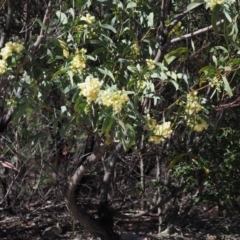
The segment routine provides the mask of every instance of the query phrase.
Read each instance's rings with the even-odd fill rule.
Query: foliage
[[[152,157],[144,160],[145,167],[153,161],[153,168],[157,168],[155,161],[160,155],[163,171],[170,177],[154,177],[153,190],[161,189],[163,195],[171,195],[173,199],[190,196],[188,204],[201,201],[219,202],[229,208],[237,195],[238,154],[239,141],[234,141],[239,135],[239,125],[236,120],[239,109],[239,71],[238,2],[226,1],[176,1],[131,1],[109,0],[81,1],[77,0],[54,3],[50,0],[35,17],[26,14],[26,20],[15,15],[11,35],[6,39],[2,33],[0,68],[0,87],[5,91],[1,96],[2,117],[8,111],[12,116],[12,123],[1,137],[1,155],[20,168],[33,164],[34,171],[43,166],[42,171],[31,187],[41,190],[41,185],[66,181],[70,170],[53,177],[60,164],[59,159],[65,159],[84,151],[75,142],[82,143],[87,135],[91,135],[107,145],[110,152],[119,141],[124,147],[123,158],[134,157],[136,153],[140,153],[138,167],[142,155],[150,153]],[[122,172],[132,163],[124,161],[125,166],[119,165],[116,171]],[[37,11],[32,4],[22,1],[22,6],[30,7]],[[5,3],[0,11],[5,12],[11,7]],[[140,189],[143,195],[147,193],[148,189]],[[124,176],[119,175],[115,180],[121,180]],[[19,25],[27,27],[22,32]],[[96,170],[98,175],[104,166]],[[200,20],[195,23],[195,16]],[[167,214],[165,220],[170,221]],[[33,1],[39,6],[39,1]],[[58,163],[53,163],[56,157]]]

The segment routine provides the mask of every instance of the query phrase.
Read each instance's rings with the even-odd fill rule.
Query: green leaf
[[[116,29],[112,26],[107,24],[100,24],[99,26],[102,28],[109,30],[110,30],[115,33],[116,33]]]
[[[218,26],[216,24],[218,20],[219,16],[218,18],[218,15],[222,7],[221,5],[217,4],[213,9],[212,13],[211,22],[213,29],[216,35],[218,35]]]
[[[54,118],[52,126],[52,131],[53,135],[57,134],[58,126],[58,124],[61,120],[61,118],[57,118],[59,117],[55,118]]]
[[[109,133],[113,126],[115,122],[115,118],[114,120],[111,116],[107,116],[104,120],[102,126],[102,132],[101,130],[102,134],[108,135],[107,134]]]
[[[231,66],[225,66],[224,69],[224,71],[229,72],[232,70]]]
[[[171,76],[176,82],[177,78],[177,74],[174,72],[173,73],[172,71]]]
[[[232,19],[230,15],[229,16],[229,11],[225,8],[224,7],[223,12],[227,20],[231,23],[232,21]]]
[[[187,6],[187,10],[190,11],[196,8],[204,3],[204,1],[196,1],[191,3]]]
[[[174,61],[177,57],[181,56],[185,53],[189,52],[188,48],[184,47],[179,47],[181,48],[177,48],[177,49],[172,51],[165,55],[164,61],[165,61],[167,65],[168,65]]]
[[[126,125],[128,138],[128,147],[132,146],[135,142],[135,136],[136,138],[135,134],[135,131],[132,125],[131,125],[127,123]]]
[[[224,31],[224,35],[227,47],[229,46],[228,32],[228,24],[225,20],[223,28]]]
[[[207,75],[207,74],[210,75],[214,74],[214,76],[217,71],[217,68],[213,66],[206,66],[204,67],[199,70],[199,74],[204,73]]]
[[[137,7],[137,4],[134,2],[129,2],[126,7],[126,9],[133,8]]]
[[[120,141],[122,144],[125,151],[129,148],[127,148],[126,137],[122,129],[121,128],[117,130],[116,133],[116,137],[117,139],[116,140]]]
[[[100,35],[104,37],[106,39],[104,39],[107,45],[108,42],[109,43],[113,43],[112,39],[108,36],[104,34],[101,33]]]
[[[193,40],[191,38],[191,44],[193,51],[194,53],[195,51],[195,45]]]
[[[152,11],[147,17],[148,21],[147,23],[148,27],[152,27],[154,24],[154,15]]]
[[[228,64],[233,66],[236,65],[240,65],[240,58],[234,58],[236,59],[231,59],[228,63]]]
[[[100,68],[97,68],[99,72],[103,74],[103,75],[107,75],[108,76],[115,82],[115,79],[111,71],[105,68],[104,69]]]
[[[112,8],[116,7],[116,3],[112,2],[114,1],[104,0],[94,0],[97,2],[102,3],[100,4],[105,5]],[[83,2],[85,2],[84,0]]]
[[[72,8],[71,7],[68,11],[72,16],[74,20],[75,18],[75,10]]]
[[[230,42],[233,47],[238,50],[240,50],[240,45],[239,44],[235,42],[230,39],[231,41]]]
[[[216,57],[216,56],[213,55],[212,58],[215,65],[216,67],[218,65],[218,61]]]
[[[65,106],[61,106],[61,113],[68,112],[67,109],[67,107]]]
[[[233,95],[232,91],[227,79],[224,75],[222,75],[222,79],[224,83],[224,87],[226,92],[228,93],[229,97],[232,97]]]
[[[203,67],[202,69],[200,69],[198,73],[201,74],[200,81],[200,86],[205,82],[207,78],[213,78],[216,74],[218,70],[215,66],[207,66]]]
[[[63,125],[62,126],[60,131],[60,135],[61,137],[65,137],[66,133],[69,129],[71,124],[73,123],[71,122],[69,122]]]
[[[222,46],[217,46],[213,47],[210,51],[212,52],[214,49],[224,51],[222,52],[226,54],[229,55],[229,51],[224,47]]]
[[[74,110],[76,113],[80,113],[84,112],[85,106],[86,108],[87,103],[83,101],[83,97],[81,96],[79,96],[74,105]]]
[[[71,84],[72,86],[73,84],[73,75],[74,75],[72,71],[70,69],[67,73],[69,77]]]
[[[62,41],[64,40],[58,39],[58,41],[63,51],[63,56],[66,58],[70,57],[69,56],[69,52],[68,47],[66,43],[67,42]]]
[[[62,11],[57,11],[56,14],[59,19],[63,25],[67,24],[68,23],[68,19],[65,13],[60,12]]]
[[[20,118],[26,113],[27,109],[29,109],[29,104],[27,103],[25,103],[21,105],[16,108],[13,113],[13,124],[17,124]]]
[[[168,167],[168,169],[170,169],[174,167],[179,161],[180,160],[184,157],[190,155],[188,154],[180,154],[176,156],[170,163]]]
[[[123,121],[122,121],[118,119],[118,122],[122,129],[125,133],[127,132],[126,127]]]
[[[177,91],[179,89],[179,85],[176,81],[172,80],[169,81],[173,84]]]

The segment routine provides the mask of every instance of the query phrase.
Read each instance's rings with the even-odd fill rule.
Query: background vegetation
[[[104,239],[119,239],[114,230],[114,221],[117,217],[135,219],[146,215],[158,224],[153,225],[156,232],[170,231],[172,227],[185,225],[192,217],[200,216],[217,205],[219,216],[239,216],[239,154],[240,124],[238,118],[240,113],[239,50],[238,26],[239,20],[239,1],[216,1],[221,4],[212,5],[214,1],[171,1],[167,0],[151,1],[110,1],[106,0],[74,1],[3,0],[0,4],[0,50],[0,172],[1,210],[13,215],[23,208],[37,201],[43,206],[50,199],[55,203],[66,200],[69,210],[82,225],[94,235]],[[87,220],[86,215],[93,211],[98,216]],[[87,213],[74,207],[77,203],[87,209]]]

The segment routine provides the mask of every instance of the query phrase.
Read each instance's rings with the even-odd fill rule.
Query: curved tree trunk
[[[87,230],[94,236],[99,237],[103,240],[118,240],[119,236],[114,232],[111,226],[104,225],[103,223],[94,218],[89,214],[82,208],[77,204],[75,196],[75,191],[77,186],[86,172],[91,169],[94,164],[101,160],[101,157],[103,157],[107,149],[107,146],[101,143],[99,147],[98,152],[90,155],[80,167],[79,167],[71,178],[66,190],[65,200],[69,210],[72,214],[75,220],[76,220]]]

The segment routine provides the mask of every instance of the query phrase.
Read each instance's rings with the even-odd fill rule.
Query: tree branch
[[[180,21],[191,11],[188,10],[186,10],[181,13],[168,25],[167,30],[168,34],[174,27],[175,25],[176,27],[176,24]]]
[[[8,33],[9,35],[11,25],[13,13],[13,9],[11,0],[9,0],[7,1],[8,9],[6,16],[6,22],[5,27],[2,34],[0,41],[0,49],[3,48],[4,45],[8,36]]]
[[[43,25],[46,26],[49,21],[50,17],[50,15],[52,7],[52,1],[49,1],[48,5],[47,6],[43,20]],[[43,38],[45,38],[45,30],[42,28],[41,27],[40,33],[37,38],[36,42],[33,44],[33,48],[36,49],[38,48]]]
[[[166,47],[172,42],[170,42],[166,40],[169,33],[179,21],[183,19],[187,14],[191,12],[191,10],[186,10],[181,13],[171,22],[167,28],[163,28],[164,21],[161,16],[160,23],[160,27],[159,28],[161,29],[160,34],[165,41],[163,39],[162,43],[158,49],[157,53],[154,59],[155,62],[159,62],[160,61],[164,58],[164,54],[166,50]],[[162,15],[164,11],[164,0],[161,7],[161,15],[162,17]],[[165,16],[164,14],[163,16]]]
[[[166,44],[170,43],[174,43],[179,41],[187,39],[192,37],[206,32],[212,29],[213,27],[211,24],[210,26],[200,29],[192,33],[186,34],[180,37],[172,39],[167,43]],[[220,20],[216,23],[217,26],[222,24],[223,22],[224,24],[224,19]]]

